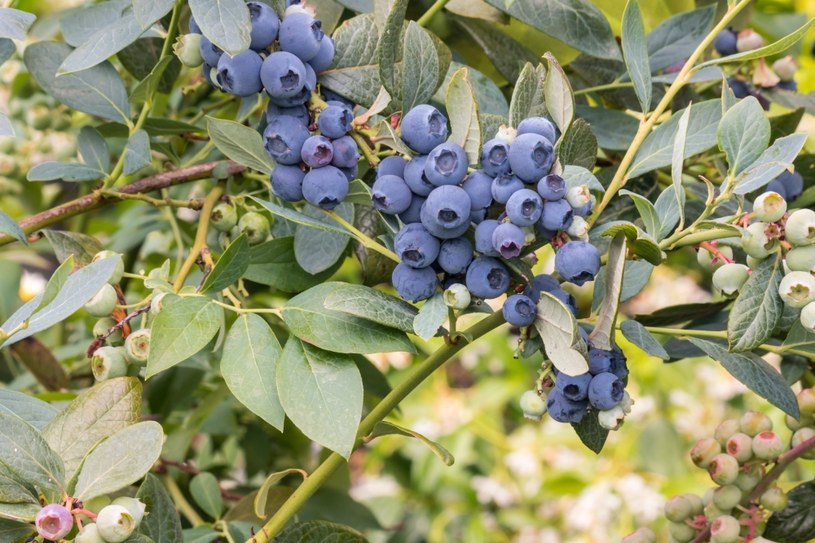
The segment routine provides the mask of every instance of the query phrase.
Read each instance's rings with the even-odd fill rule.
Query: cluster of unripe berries
[[[238,208],[230,200],[226,199],[214,206],[210,214],[210,223],[215,230],[227,234],[233,238],[241,234],[245,236],[249,245],[255,245],[267,240],[272,227],[270,221],[264,214],[254,211],[247,210],[238,217]]]
[[[746,282],[751,272],[761,261],[780,251],[784,252],[783,266],[786,273],[780,282],[778,293],[783,302],[792,309],[800,309],[800,322],[808,331],[815,331],[815,262],[815,210],[804,208],[787,213],[787,202],[782,195],[774,191],[768,191],[759,195],[754,201],[752,215],[755,220],[742,230],[741,247],[747,255],[747,265],[728,261],[713,273],[713,288],[727,296],[736,295]],[[733,253],[729,247],[723,246],[718,250],[726,259],[732,259]],[[709,259],[709,254],[700,249],[700,261]],[[783,185],[778,185],[779,190],[789,190]],[[787,174],[787,178],[793,178],[793,174]]]
[[[146,505],[137,499],[126,497],[119,497],[100,509],[92,523],[83,523],[75,522],[75,514],[87,515],[89,511],[73,511],[64,505],[57,503],[48,504],[39,511],[35,519],[35,526],[39,535],[48,541],[58,541],[69,540],[75,543],[120,543],[128,540],[138,528],[145,514]]]

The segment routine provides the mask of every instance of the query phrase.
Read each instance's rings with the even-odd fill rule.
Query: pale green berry
[[[598,412],[598,422],[600,426],[608,430],[616,431],[622,426],[626,413],[624,408],[621,401],[621,403],[607,410],[602,410]]]
[[[672,497],[664,506],[664,514],[667,519],[672,522],[683,522],[692,516],[692,506],[689,500],[682,495]]]
[[[681,543],[687,543],[693,540],[696,535],[696,530],[692,527],[684,523],[679,523],[671,522],[669,525],[669,533],[675,540]]]
[[[757,33],[753,30],[748,28],[739,32],[737,40],[737,48],[738,52],[752,51],[764,47],[765,41],[762,36]]]
[[[95,338],[100,338],[106,335],[110,329],[114,327],[118,322],[114,319],[109,317],[105,317],[98,320],[94,325],[93,330],[93,334]],[[106,342],[109,344],[119,344],[122,340],[122,333],[120,328],[114,333],[107,337]]]
[[[758,458],[764,460],[771,460],[776,458],[786,450],[786,448],[779,435],[771,431],[764,431],[755,436],[752,444],[753,454]]]
[[[146,364],[149,354],[151,333],[150,329],[141,329],[133,332],[125,339],[125,354],[127,361],[133,364],[140,365]]]
[[[35,105],[28,109],[25,116],[27,125],[36,130],[46,130],[52,126],[52,120],[54,116],[50,108],[42,105]],[[45,152],[51,152],[50,151],[43,151]]]
[[[815,276],[808,272],[794,271],[785,275],[781,280],[778,291],[781,298],[785,304],[793,308],[802,308],[811,302],[815,301]]]
[[[796,419],[789,415],[785,415],[785,424],[789,430],[794,431],[798,430],[806,426],[812,422],[810,417],[804,417],[803,414],[801,420]]]
[[[112,286],[120,282],[124,272],[124,262],[121,254],[110,250],[103,250],[94,255],[92,262],[96,262],[103,259],[110,258],[118,258],[113,272],[108,281]]]
[[[114,287],[106,283],[84,306],[85,310],[91,315],[95,317],[105,317],[110,315],[115,308],[118,301],[118,297]]]
[[[146,504],[138,499],[130,497],[123,496],[115,498],[112,503],[115,505],[119,505],[126,508],[129,512],[138,526],[141,522],[145,514]]]
[[[541,397],[536,390],[528,390],[522,394],[519,402],[521,410],[526,418],[533,420],[540,420],[543,415],[547,410],[546,399]]]
[[[225,202],[221,202],[214,207],[210,214],[210,223],[214,229],[220,232],[227,232],[237,225],[238,221],[238,215],[235,206],[230,203]]]
[[[729,438],[725,447],[726,452],[738,460],[740,464],[743,464],[750,460],[753,456],[752,445],[753,438],[742,432],[738,432]]]
[[[444,301],[447,306],[453,309],[460,310],[466,309],[471,304],[471,294],[465,285],[459,283],[455,283],[451,285],[444,291],[443,296]]]
[[[753,437],[762,432],[768,431],[772,431],[773,425],[768,416],[763,413],[752,411],[747,411],[740,417],[739,422],[740,430],[749,436]]]
[[[760,498],[760,504],[766,509],[771,512],[775,512],[780,511],[786,508],[788,504],[788,498],[785,492],[780,487],[776,486],[764,492]]]
[[[591,193],[589,189],[586,185],[581,185],[579,186],[573,187],[567,190],[566,199],[572,208],[577,209],[583,207],[591,202]]]
[[[720,485],[726,485],[733,484],[736,480],[739,474],[739,463],[735,458],[727,454],[722,453],[715,456],[710,462],[707,468],[709,475],[714,482]]]
[[[728,515],[729,511],[722,510],[715,505],[715,504],[711,502],[706,505],[704,509],[704,514],[707,519],[711,520],[724,515]],[[711,492],[711,500],[712,498],[712,490]]]
[[[739,431],[739,422],[735,419],[726,419],[718,425],[714,432],[714,438],[719,442],[722,447],[726,446],[726,444],[730,437]]]
[[[742,492],[736,485],[727,485],[715,489],[713,494],[712,503],[718,508],[724,511],[729,511],[736,507],[740,502],[742,498]]]
[[[797,70],[797,64],[791,55],[787,55],[787,56],[777,60],[774,62],[772,68],[781,81],[793,81]]]
[[[726,262],[703,247],[700,247],[697,252],[697,262],[703,269],[712,270],[726,264]],[[724,245],[720,245],[715,248],[725,257],[731,260],[733,259],[733,252],[731,247]]]
[[[103,508],[97,516],[96,522],[99,533],[107,543],[121,543],[128,539],[137,527],[137,523],[129,511],[124,506],[112,504]]]
[[[98,532],[98,527],[94,522],[89,524],[84,524],[82,529],[76,536],[73,543],[107,543]]]
[[[815,243],[815,210],[809,209],[798,209],[791,213],[788,218],[785,225],[785,239],[794,246],[805,246]]]
[[[697,515],[702,514],[704,506],[702,498],[698,495],[693,493],[685,493],[680,495],[687,500],[691,505],[691,515]]]
[[[266,240],[270,232],[270,224],[268,219],[259,213],[253,212],[246,212],[240,219],[237,224],[238,230],[245,235],[248,242],[252,245],[260,243]]]
[[[588,240],[589,230],[589,224],[582,216],[574,216],[571,224],[568,228],[566,232],[571,238],[586,241]]]
[[[772,191],[768,191],[758,196],[755,200],[753,206],[753,211],[756,217],[759,221],[770,222],[774,222],[780,220],[786,212],[787,208],[787,204],[784,198],[776,192]]]
[[[623,538],[622,543],[656,543],[656,535],[653,530],[647,527],[639,527],[637,530]]]
[[[763,475],[762,469],[760,464],[754,464],[750,465],[748,464],[745,469],[738,476],[734,484],[744,493],[748,493],[754,489],[762,479]]]
[[[767,233],[767,223],[761,222],[754,222],[742,231],[742,249],[749,255],[759,259],[767,258],[776,248],[777,244],[777,240],[770,238]]]
[[[711,524],[711,543],[736,543],[739,539],[741,526],[739,522],[735,517],[728,515],[724,515],[715,519]]]
[[[697,466],[703,469],[707,469],[713,459],[717,457],[723,451],[718,441],[713,438],[702,438],[695,443],[690,452],[690,456],[693,463]]]
[[[754,269],[758,267],[765,259],[766,258],[756,258],[749,255],[747,255],[745,261],[747,265],[750,269]]]
[[[125,376],[127,373],[127,365],[124,354],[124,349],[120,347],[103,346],[96,350],[91,359],[91,369],[94,376],[97,381],[104,381],[108,379]]]
[[[736,263],[729,263],[720,267],[714,272],[712,280],[714,289],[726,296],[733,296],[742,288],[749,278],[750,274],[749,270],[745,265]]]
[[[815,245],[807,245],[809,246],[795,247],[788,251],[786,255],[785,261],[790,271],[815,272]]]
[[[811,332],[815,332],[815,302],[811,302],[805,306],[801,311],[799,319],[803,327],[807,330]]]
[[[808,427],[804,427],[794,432],[789,445],[794,448],[815,437],[815,429]],[[806,459],[815,459],[815,447],[803,453],[802,457]]]
[[[178,36],[173,46],[173,50],[183,65],[193,68],[203,65],[204,60],[201,55],[200,50],[201,34],[191,33]]]
[[[799,408],[802,417],[815,414],[815,388],[803,388],[796,396],[797,401]]]

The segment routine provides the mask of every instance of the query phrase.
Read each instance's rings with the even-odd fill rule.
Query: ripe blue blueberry
[[[611,371],[613,362],[613,353],[602,349],[593,348],[589,350],[589,372],[594,375]]]
[[[417,155],[410,160],[404,167],[404,177],[405,181],[411,189],[414,194],[425,197],[429,195],[435,187],[426,177],[424,173],[424,167],[427,160],[427,155]]]
[[[555,259],[555,267],[562,278],[566,281],[571,282],[579,286],[588,281],[593,281],[600,267],[600,257],[597,248],[588,242],[578,241],[569,241],[557,251]]]
[[[529,133],[537,134],[544,137],[553,145],[556,140],[556,132],[554,124],[544,117],[530,117],[521,121],[517,128],[517,134],[521,135]]]
[[[350,182],[357,178],[359,168],[357,164],[349,168],[339,168]]]
[[[446,140],[448,135],[447,120],[434,106],[422,104],[414,107],[403,116],[401,123],[401,137],[410,148],[419,153],[428,153]]]
[[[571,376],[561,372],[558,375],[556,381],[556,390],[560,391],[566,399],[574,402],[587,399],[588,395],[589,385],[592,380],[592,375],[588,373],[579,374],[575,376]]]
[[[778,181],[784,188],[784,192],[780,194],[788,201],[791,201],[798,197],[802,192],[804,183],[801,174],[797,172],[790,172],[786,170],[776,178],[773,182]],[[768,187],[769,191],[774,189]]]
[[[332,65],[335,55],[335,44],[333,39],[328,36],[324,36],[320,44],[320,48],[316,56],[312,58],[308,61],[315,72],[319,73],[328,69]]]
[[[330,105],[320,112],[318,119],[318,127],[321,133],[329,138],[336,139],[346,135],[352,128],[351,124],[353,119],[353,114],[347,108],[335,105]]]
[[[553,276],[546,274],[541,274],[534,277],[530,285],[525,288],[524,293],[536,301],[540,299],[541,292],[551,292],[561,289],[560,284]]]
[[[291,98],[299,95],[304,88],[306,80],[306,68],[302,61],[293,54],[283,51],[278,51],[269,55],[263,62],[260,72],[260,78],[267,93],[273,98]]]
[[[798,88],[797,82],[794,80],[790,80],[788,81],[782,81],[778,83],[777,88],[791,92],[797,92]]]
[[[303,182],[303,194],[306,201],[318,207],[331,210],[341,203],[347,194],[349,187],[349,182],[345,174],[340,170],[333,166],[325,166],[325,167],[314,169],[305,175]]]
[[[360,157],[357,144],[351,136],[344,136],[332,141],[333,153],[332,165],[342,168],[351,168],[357,165]]]
[[[392,274],[392,283],[401,297],[406,300],[412,302],[416,302],[430,298],[436,291],[438,284],[438,279],[435,273],[431,267],[419,268],[412,268],[403,262],[396,266]]]
[[[200,42],[200,53],[206,65],[213,66],[217,66],[219,60],[223,53],[223,51],[215,45],[208,39],[202,35]]]
[[[553,389],[549,394],[547,398],[547,410],[551,418],[557,422],[566,423],[579,423],[583,418],[587,412],[588,403],[586,400],[578,401],[571,401],[566,398],[561,391],[557,389]]]
[[[440,242],[433,236],[419,223],[412,223],[404,226],[396,235],[394,241],[394,250],[402,262],[411,267],[416,268],[424,268],[429,266],[435,261],[439,254],[440,250]]]
[[[507,222],[497,226],[493,232],[492,240],[494,249],[500,253],[503,258],[510,259],[519,256],[523,248],[525,241],[525,235],[523,230],[519,227],[512,223]]]
[[[345,104],[349,109],[353,109],[354,105],[352,101],[337,93],[332,91],[325,87],[321,87],[321,91],[322,95],[328,104],[330,105],[334,102],[340,102]]]
[[[746,97],[750,95],[750,85],[734,76],[727,79],[728,85],[733,92],[736,98],[741,99]]]
[[[331,163],[333,158],[333,146],[331,141],[326,137],[319,135],[315,135],[306,139],[301,149],[301,159],[306,165],[312,168],[319,168],[327,165]]]
[[[469,228],[469,215],[466,222],[465,222],[456,227],[451,228],[447,228],[443,226],[438,222],[438,218],[432,214],[432,210],[428,209],[427,199],[420,210],[420,221],[432,234],[438,238],[443,240],[456,238],[464,235]]]
[[[561,176],[554,174],[545,175],[538,183],[537,188],[538,193],[543,199],[551,201],[562,199],[565,195],[567,190],[566,182]]]
[[[319,53],[324,34],[321,28],[321,22],[304,12],[294,12],[286,15],[281,24],[279,32],[279,42],[282,50],[292,53],[305,62],[312,59]]]
[[[611,409],[617,405],[622,401],[624,394],[624,386],[621,380],[616,377],[613,373],[600,373],[592,378],[588,390],[588,394],[589,400],[592,406],[598,409],[603,410]]]
[[[474,259],[469,266],[466,273],[466,286],[474,296],[481,298],[488,299],[496,298],[505,292],[509,288],[510,276],[506,267],[498,260],[494,258],[483,256],[479,256]]]
[[[440,250],[437,258],[437,262],[440,268],[447,273],[452,274],[460,274],[465,272],[473,257],[473,247],[471,242],[465,237],[457,237],[459,238],[447,239],[441,245]]]
[[[199,26],[192,15],[191,15],[188,21],[188,31],[191,33],[198,34],[202,34],[201,30]]]
[[[621,349],[615,345],[612,350],[612,359],[611,372],[615,375],[626,385],[628,380],[629,370],[627,364],[627,358]]]
[[[502,204],[506,204],[510,197],[516,192],[524,188],[524,182],[518,177],[511,174],[501,175],[494,178],[491,188],[492,196],[495,202]]]
[[[488,214],[488,208],[483,208],[481,209],[472,209],[470,215],[470,222],[475,224],[479,224],[487,218]]]
[[[486,142],[482,147],[480,158],[481,167],[485,173],[491,177],[509,173],[510,167],[508,157],[510,145],[505,141],[498,139],[493,139]]]
[[[532,226],[540,219],[543,209],[543,203],[539,195],[535,191],[528,189],[521,189],[511,195],[506,204],[506,212],[508,217],[513,224],[520,226]]]
[[[534,322],[536,315],[536,306],[534,301],[530,298],[522,294],[514,294],[507,298],[502,308],[502,312],[505,320],[511,325],[521,327],[530,325]]]
[[[551,142],[542,135],[532,133],[518,135],[510,147],[509,160],[513,173],[522,180],[529,183],[536,182],[549,173],[555,159],[554,150]]]
[[[398,214],[407,210],[411,203],[413,196],[409,188],[402,178],[392,175],[386,175],[377,178],[372,188],[372,203],[375,208],[384,213],[392,215]]]
[[[271,121],[272,118],[282,116],[288,116],[293,117],[299,121],[306,127],[310,124],[310,118],[308,110],[305,105],[300,105],[292,107],[281,107],[271,102],[268,103],[266,111],[266,119],[267,123]]]
[[[396,155],[385,157],[378,165],[376,171],[376,176],[389,175],[394,175],[405,178],[405,168],[408,162],[403,157]]]
[[[483,221],[476,226],[474,234],[475,246],[476,251],[481,254],[487,256],[500,256],[500,253],[494,248],[492,240],[494,231],[501,224],[496,220],[488,219]]]
[[[306,71],[306,75],[304,88],[311,92],[315,90],[317,86],[317,77],[316,73],[312,67],[309,63],[305,63],[304,66]]]
[[[425,177],[435,186],[450,185],[457,185],[463,180],[467,172],[468,161],[467,156],[464,150],[460,145],[453,143],[442,143],[434,148],[428,155],[424,168]]]
[[[716,37],[713,44],[716,51],[722,56],[729,56],[737,53],[737,34],[733,29],[729,28],[721,31]]]
[[[271,185],[273,193],[282,200],[290,202],[295,202],[303,200],[302,184],[306,174],[297,166],[277,164],[271,174]]]
[[[468,194],[459,186],[446,185],[434,189],[428,196],[424,206],[427,216],[434,225],[450,230],[458,228],[462,225],[469,224],[469,216],[471,209],[471,204]]]
[[[279,29],[280,22],[274,10],[269,6],[260,2],[247,2],[251,21],[250,48],[256,51],[264,50],[270,46],[277,37]]]
[[[493,178],[487,174],[482,170],[477,170],[469,174],[462,185],[462,187],[470,197],[471,202],[473,209],[479,210],[489,207],[492,203],[492,188]]]
[[[564,304],[575,316],[577,313],[577,307],[575,298],[572,295],[561,288],[553,290],[549,293],[556,298]]]
[[[421,209],[427,198],[413,194],[409,207],[399,215],[399,219],[405,224],[421,222]]]
[[[544,202],[542,208],[542,213],[540,219],[541,224],[546,230],[555,231],[564,231],[571,225],[574,214],[574,210],[564,198],[559,200],[549,201]]]
[[[303,87],[296,95],[289,97],[281,97],[269,96],[269,100],[277,106],[289,108],[299,106],[305,104],[309,99],[311,95],[311,89],[305,83]]]
[[[294,165],[299,164],[301,159],[300,154],[304,143],[311,136],[308,128],[290,116],[274,117],[268,124],[264,131],[265,149],[280,164]]]

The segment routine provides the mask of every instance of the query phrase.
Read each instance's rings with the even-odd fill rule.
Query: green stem
[[[447,4],[449,0],[436,0],[432,6],[416,21],[419,26],[425,27],[436,13],[437,13]]]
[[[501,312],[497,312],[471,326],[455,344],[445,344],[412,371],[405,380],[395,387],[361,422],[357,432],[356,447],[362,443],[364,437],[370,433],[376,424],[382,420],[406,397],[426,379],[467,345],[501,325],[504,321]],[[330,477],[335,471],[345,463],[345,459],[337,453],[332,453],[294,492],[258,533],[245,543],[269,543],[284,527],[303,505]],[[467,337],[471,338],[468,342]]]
[[[690,56],[656,108],[647,116],[647,120],[641,123],[636,135],[620,164],[602,199],[588,219],[589,226],[593,225],[615,195],[626,184],[628,171],[638,151],[658,120],[670,105],[673,99],[690,78],[690,72],[694,66],[721,31],[726,28],[732,19],[749,4],[751,0],[740,0],[736,5],[728,9],[724,16]]]
[[[364,157],[371,167],[375,168],[379,164],[380,160],[363,136],[359,132],[357,129],[350,133],[352,137],[358,145]]]
[[[212,209],[215,205],[224,191],[224,183],[218,183],[210,192],[204,201],[198,220],[198,225],[195,238],[194,243],[187,258],[182,265],[173,284],[175,292],[179,292],[183,286],[186,279],[193,267],[201,252],[206,246],[206,241],[210,220],[210,216]]]
[[[712,228],[693,233],[677,235],[672,236],[660,242],[660,248],[664,250],[688,246],[693,246],[703,242],[716,240],[733,237],[733,230]]]
[[[388,249],[365,234],[334,211],[324,211],[322,211],[333,220],[342,226],[356,238],[359,242],[369,249],[375,251],[395,262],[400,263],[399,257],[392,251]]]
[[[167,474],[164,478],[165,485],[176,506],[188,521],[195,527],[205,524],[204,520],[191,505],[184,495],[174,478]]]
[[[577,90],[573,92],[574,96],[588,94],[596,92],[626,88],[633,87],[633,82],[618,82],[616,81],[611,83],[602,85],[595,86]]]

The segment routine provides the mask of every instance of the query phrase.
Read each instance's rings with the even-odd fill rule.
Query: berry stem
[[[360,446],[376,424],[385,418],[406,397],[436,371],[467,345],[504,323],[503,314],[499,311],[477,322],[460,335],[460,341],[443,345],[417,367],[378,404],[370,412],[361,422],[357,432],[356,446]],[[255,536],[247,540],[246,543],[269,543],[284,527],[310,497],[330,478],[333,473],[346,462],[340,454],[332,453],[294,492]]]
[[[195,238],[194,243],[187,258],[182,265],[173,284],[174,290],[177,292],[181,290],[187,277],[191,271],[201,252],[206,246],[206,239],[210,220],[210,216],[212,209],[218,201],[224,190],[224,184],[219,182],[210,192],[205,199],[199,216],[198,225]]]
[[[419,26],[425,27],[436,14],[443,9],[443,7],[447,4],[449,0],[436,0],[432,6],[416,21]]]
[[[713,244],[709,242],[702,242],[699,246],[714,255],[715,261],[719,261],[730,264],[735,262],[733,259],[729,258],[725,255]]]
[[[191,523],[194,528],[205,524],[204,520],[197,512],[184,495],[174,478],[169,475],[165,475],[163,479],[165,485],[175,505],[181,513]]]
[[[131,194],[118,191],[104,190],[100,191],[105,197],[116,198],[123,200],[136,200],[144,202],[157,207],[162,207],[166,206],[178,208],[187,208],[195,210],[200,210],[203,204],[203,199],[195,198],[187,200],[183,200],[168,198],[155,198],[139,193]]]

